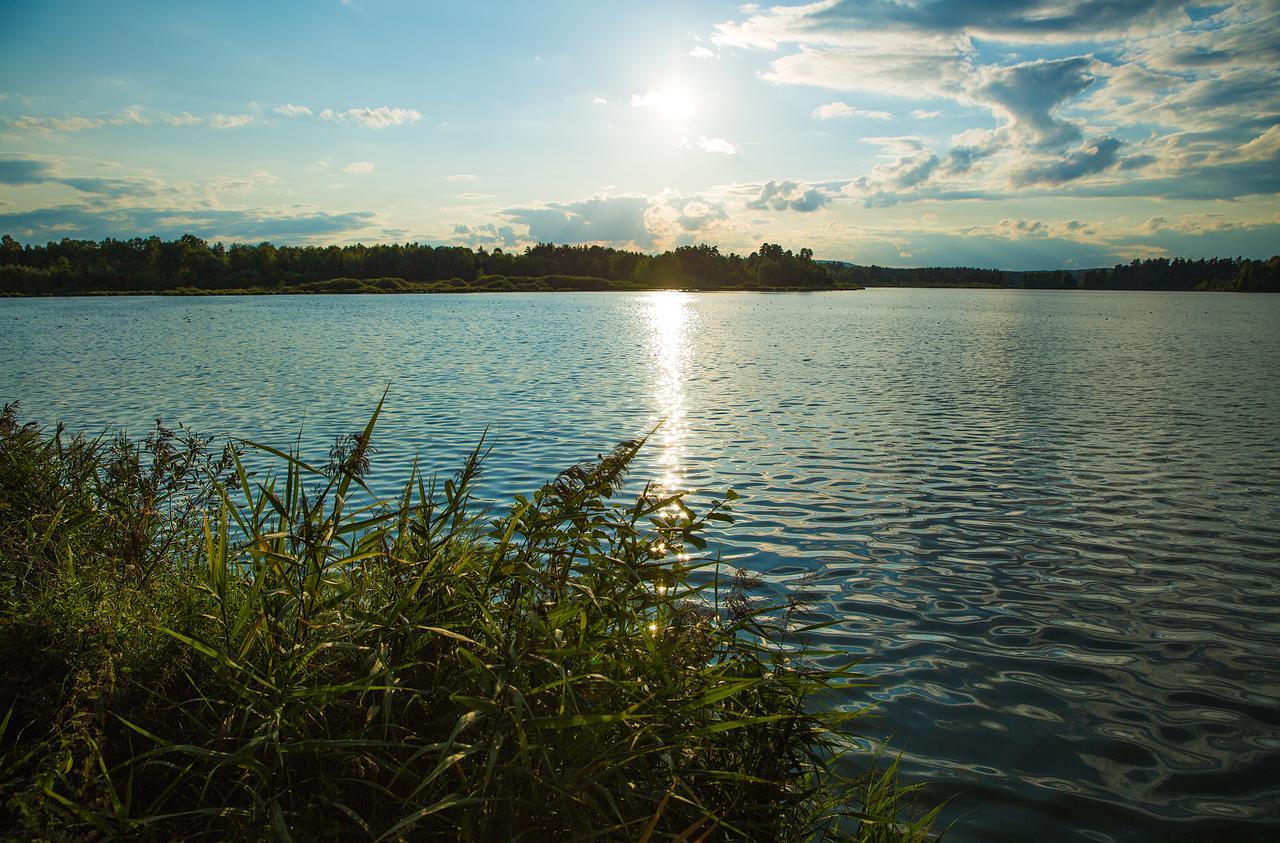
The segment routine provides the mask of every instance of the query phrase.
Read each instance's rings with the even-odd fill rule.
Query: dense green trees
[[[746,257],[705,244],[684,246],[656,255],[593,245],[537,244],[519,253],[413,243],[317,247],[209,243],[190,234],[171,242],[156,237],[97,241],[65,239],[41,245],[23,245],[7,234],[0,242],[0,294],[61,294],[148,291],[221,291],[310,292],[328,288],[370,293],[376,291],[623,289],[816,289],[864,286],[975,287],[1062,289],[1280,291],[1280,256],[1263,261],[1238,258],[1137,260],[1110,268],[1021,272],[959,267],[897,268],[814,261],[811,249],[792,251],[768,242]]]
[[[400,279],[405,290],[466,289],[503,289],[756,288],[760,287],[821,288],[834,284],[824,265],[815,262],[809,248],[796,253],[768,243],[747,257],[722,253],[712,245],[686,246],[655,256],[600,246],[536,245],[520,253],[418,244],[363,245],[314,247],[209,243],[190,234],[171,242],[157,238],[92,241],[67,239],[42,245],[23,245],[6,235],[0,245],[0,292],[23,294],[58,294],[103,292],[248,289],[299,293],[336,279],[367,283],[377,279]],[[379,285],[349,283],[337,286],[362,290]]]
[[[1225,290],[1251,292],[1280,292],[1280,256],[1265,261],[1236,258],[1217,258],[1196,260],[1160,258],[1133,261],[1113,267],[1083,270],[1005,271],[959,267],[894,268],[843,264],[827,264],[832,278],[864,286],[955,287],[998,287],[1038,289],[1147,290]]]

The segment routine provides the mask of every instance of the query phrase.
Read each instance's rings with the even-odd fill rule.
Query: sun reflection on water
[[[684,472],[688,426],[686,414],[685,385],[693,359],[691,335],[694,324],[692,305],[693,298],[690,294],[676,291],[662,291],[646,295],[642,300],[645,306],[649,332],[649,348],[654,361],[654,395],[657,418],[663,423],[651,441],[656,450],[661,484],[668,489],[679,489]]]

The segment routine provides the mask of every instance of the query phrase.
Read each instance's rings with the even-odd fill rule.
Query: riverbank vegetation
[[[696,514],[679,494],[648,487],[635,500],[615,501],[620,480],[643,442],[629,441],[502,508],[487,508],[472,496],[483,448],[443,483],[412,472],[395,500],[376,502],[364,482],[376,461],[375,422],[335,443],[325,462],[246,443],[221,448],[184,430],[158,429],[144,441],[81,438],[20,423],[14,407],[4,408],[0,428],[0,836],[45,839],[319,839],[922,840],[932,815],[907,823],[900,815],[911,791],[897,784],[895,768],[850,778],[855,677],[848,668],[821,668],[801,611],[754,597],[751,576],[720,574],[704,534],[731,519],[732,492]]]

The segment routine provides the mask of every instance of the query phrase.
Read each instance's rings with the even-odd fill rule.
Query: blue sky
[[[470,2],[75,3],[10,1],[0,33],[0,229],[25,242],[81,237],[197,234],[210,240],[301,243],[414,241],[517,249],[536,241],[596,242],[654,251],[696,241],[747,252],[765,240],[813,248],[819,257],[892,265],[958,264],[1023,268],[1099,265],[1162,254],[1268,256],[1280,249],[1280,1],[1203,5],[1155,0],[823,1],[771,7],[732,3]]]

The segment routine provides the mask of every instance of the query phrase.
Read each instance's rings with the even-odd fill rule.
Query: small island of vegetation
[[[184,430],[158,429],[144,441],[80,438],[22,423],[8,405],[0,420],[0,836],[45,839],[665,840],[924,840],[936,811],[907,823],[895,763],[875,774],[850,764],[850,720],[850,669],[817,664],[816,630],[794,606],[756,599],[746,573],[723,577],[703,534],[730,517],[731,493],[696,514],[678,493],[647,487],[634,501],[612,500],[641,440],[574,467],[503,511],[489,511],[472,497],[483,448],[442,484],[411,472],[396,499],[378,502],[367,486],[377,411],[362,431],[338,440],[323,466],[268,447],[237,443],[220,448]],[[276,465],[277,474],[257,476],[246,468],[245,449]]]

